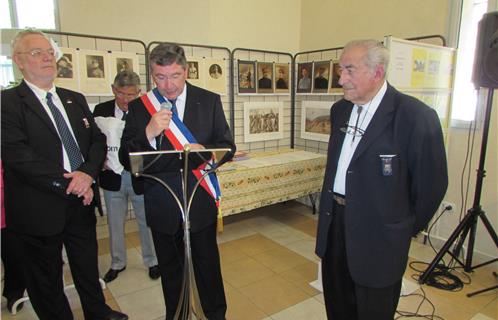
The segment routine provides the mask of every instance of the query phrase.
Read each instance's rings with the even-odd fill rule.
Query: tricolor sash
[[[169,128],[163,132],[167,138],[176,150],[182,151],[185,144],[197,143],[196,139],[185,125],[179,118],[177,114],[173,113],[172,121],[170,121]],[[159,92],[157,88],[153,89],[140,97],[151,116],[155,114],[160,108],[161,103],[167,102],[166,100]],[[218,208],[221,196],[219,184],[216,176],[214,173],[210,173],[199,183],[215,201]],[[202,163],[198,168],[192,170],[195,177],[199,180],[209,170],[206,170],[206,163]],[[208,161],[211,166],[215,165],[212,158]]]

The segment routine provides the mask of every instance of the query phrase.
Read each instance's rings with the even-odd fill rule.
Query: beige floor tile
[[[272,222],[264,227],[258,229],[258,232],[268,238],[282,245],[287,245],[294,242],[301,240],[307,239],[311,239],[311,237],[305,233],[292,227],[276,222]]]
[[[303,319],[310,320],[327,320],[326,312],[324,305],[312,298],[308,298],[310,299],[305,300],[286,309],[275,314],[271,315],[271,319],[276,320]]]
[[[254,259],[249,257],[234,262],[222,267],[222,271],[223,279],[228,283],[235,288],[239,288],[264,279],[268,279],[274,276],[275,274],[273,271]]]
[[[233,262],[249,257],[247,255],[241,251],[238,244],[233,241],[223,243],[219,244],[220,259],[223,266]]]
[[[290,282],[298,287],[308,294],[314,296],[321,292],[317,290],[308,284],[316,279],[318,270],[315,262],[308,261],[304,264],[298,266],[286,271],[279,274],[282,278]]]
[[[280,273],[291,269],[298,266],[306,264],[309,260],[294,252],[284,247],[278,247],[255,255],[252,257],[276,273]]]
[[[238,246],[239,250],[245,254],[251,256],[267,251],[274,249],[279,247],[279,245],[273,241],[259,234],[249,236],[233,241],[233,245]]]
[[[325,304],[324,299],[323,293],[321,293],[319,294],[314,296],[313,298],[317,300],[319,302],[324,305]]]
[[[133,232],[127,233],[126,240],[126,247],[129,248],[133,247],[137,248],[141,248],[140,236],[139,231],[135,231]]]
[[[98,241],[98,256],[110,253],[110,247],[109,238],[107,237],[105,238],[99,238]]]
[[[480,310],[479,314],[486,316],[492,319],[498,319],[498,298],[497,298],[493,300],[486,306],[481,310]]]
[[[131,320],[143,320],[156,319],[160,317],[164,318],[166,312],[165,309],[164,300],[161,286],[159,285],[135,291],[131,293],[121,296],[116,299],[117,303],[121,307],[121,311],[127,314]]]
[[[267,315],[261,310],[245,296],[240,293],[239,291],[228,284],[225,285],[225,290],[227,302],[228,307],[226,316],[227,320],[256,320],[263,319]]]
[[[423,298],[419,296],[412,295],[407,297],[400,298],[397,310],[400,311],[415,313],[418,308],[421,303],[419,314],[430,315],[434,312],[434,315],[442,317],[445,319],[458,320],[469,320],[475,313],[464,304],[460,304],[440,298],[440,296],[427,294],[428,299],[435,307],[435,311],[427,300],[422,302]],[[421,290],[417,290],[415,293],[421,294]]]
[[[238,288],[241,293],[249,299],[257,306],[267,314],[274,314],[309,298],[310,296],[300,289],[278,275],[261,280],[246,286]]]
[[[319,262],[320,260],[316,254],[315,255],[315,250],[316,240],[311,238],[307,238],[302,240],[296,241],[287,245],[288,248],[293,251],[297,253],[311,261],[314,261]]]

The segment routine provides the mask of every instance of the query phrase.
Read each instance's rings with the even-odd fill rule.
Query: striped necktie
[[[176,106],[176,100],[178,99],[174,98],[176,99],[168,99],[169,101],[172,105],[171,111],[178,116],[179,116],[178,113]]]
[[[83,162],[83,158],[79,148],[62,114],[52,101],[52,93],[48,92],[46,96],[46,101],[55,121],[58,131],[64,147],[68,156],[71,168],[71,171],[75,171],[80,167]]]

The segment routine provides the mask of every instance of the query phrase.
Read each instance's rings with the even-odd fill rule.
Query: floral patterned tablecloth
[[[321,191],[326,161],[326,155],[299,150],[286,149],[278,151],[254,153],[249,153],[249,159],[227,163],[218,171],[218,176],[222,193],[221,209],[224,216],[235,214],[276,203],[301,197]]]

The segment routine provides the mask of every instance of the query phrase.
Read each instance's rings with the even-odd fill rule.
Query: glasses
[[[45,49],[47,50],[39,49],[33,49],[33,50],[22,52],[16,52],[19,54],[28,54],[35,58],[39,58],[46,54],[50,56],[55,56],[55,50],[53,49]]]
[[[115,94],[117,97],[121,98],[125,98],[129,100],[131,100],[135,99],[138,95],[139,94],[138,92],[133,94],[129,94],[117,91]]]
[[[167,80],[174,81],[181,79],[183,73],[175,73],[169,76],[161,74],[159,75],[153,75],[153,78],[158,82],[163,82]]]
[[[347,125],[349,124],[347,123],[346,122],[345,126],[340,128],[340,131],[348,134],[353,136],[354,137],[361,137],[365,134],[365,130],[362,129],[356,126]]]

